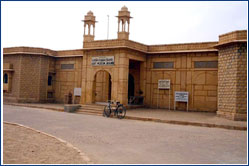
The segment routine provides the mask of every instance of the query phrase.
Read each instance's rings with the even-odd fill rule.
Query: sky
[[[129,38],[134,41],[149,45],[198,42],[217,41],[219,35],[236,30],[243,30],[248,28],[248,2],[215,1],[209,2],[200,2],[188,1],[180,2],[160,1],[156,2],[148,1],[141,2],[127,1],[92,2],[76,1],[72,2],[62,1],[57,1],[51,2],[47,1],[27,2],[9,2],[5,1],[1,3],[1,42],[3,47],[25,46],[46,48],[54,50],[61,50],[78,49],[82,48],[83,42],[83,20],[88,11],[92,11],[96,17],[97,22],[95,28],[95,40],[107,40],[108,14],[109,16],[109,35],[108,39],[117,39],[117,35],[118,25],[117,20],[118,11],[125,5],[131,13],[132,18],[130,22],[130,34]]]

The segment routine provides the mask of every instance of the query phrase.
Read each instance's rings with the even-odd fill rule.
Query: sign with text
[[[158,80],[158,89],[170,89],[170,80]]]
[[[114,65],[114,56],[101,56],[97,57],[92,57],[92,66],[101,66]]]
[[[188,98],[189,92],[185,92],[175,91],[175,102],[188,102]]]
[[[81,96],[81,88],[74,88],[74,96]]]

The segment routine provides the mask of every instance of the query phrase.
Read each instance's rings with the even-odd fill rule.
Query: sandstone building
[[[82,49],[73,50],[55,51],[41,48],[21,47],[4,48],[3,53],[3,81],[4,101],[21,102],[56,102],[63,103],[70,90],[74,94],[74,103],[88,104],[110,100],[117,100],[126,105],[135,100],[140,101],[135,104],[142,104],[147,107],[158,108],[169,108],[173,109],[174,105],[179,110],[183,110],[200,111],[217,112],[218,115],[235,120],[246,120],[247,116],[247,31],[243,30],[235,31],[225,34],[219,36],[219,41],[215,42],[192,43],[160,45],[146,45],[129,40],[129,28],[131,16],[127,8],[123,7],[118,13],[118,30],[117,34],[118,38],[114,40],[94,40],[95,34],[95,17],[91,11],[86,14],[84,21],[84,40]],[[188,102],[174,102],[176,91],[188,92]],[[170,80],[170,89],[158,89],[158,80]]]

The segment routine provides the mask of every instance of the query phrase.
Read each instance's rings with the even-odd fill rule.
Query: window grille
[[[174,68],[174,62],[154,62],[153,64],[153,68],[159,69],[162,68],[160,69],[167,68]]]
[[[194,63],[194,68],[218,68],[218,61],[197,61],[195,62]]]
[[[74,64],[61,64],[61,69],[74,69]]]

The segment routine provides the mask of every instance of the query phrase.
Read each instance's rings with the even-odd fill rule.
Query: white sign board
[[[81,96],[81,88],[74,88],[74,96]]]
[[[170,89],[170,80],[158,80],[158,89]]]
[[[175,91],[175,102],[188,102],[188,98],[189,92],[185,92]]]
[[[96,57],[92,57],[92,66],[103,66],[114,65],[114,56],[100,56]]]

